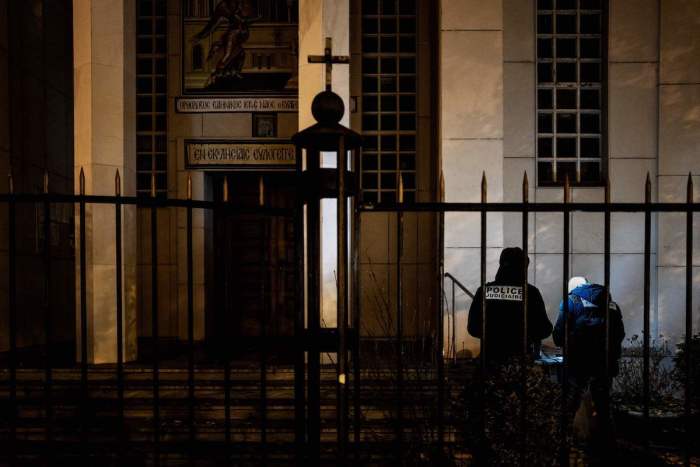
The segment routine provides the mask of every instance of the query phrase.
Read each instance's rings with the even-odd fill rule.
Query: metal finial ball
[[[331,124],[338,123],[342,118],[344,114],[344,104],[340,96],[331,91],[327,90],[317,94],[313,100],[312,105],[312,115],[320,124]]]

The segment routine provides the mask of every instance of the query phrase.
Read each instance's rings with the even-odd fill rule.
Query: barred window
[[[136,158],[137,170],[137,196],[150,196],[152,176],[155,176],[157,194],[161,196],[166,195],[167,191],[167,48],[166,32],[167,16],[166,0],[137,0],[136,74],[136,136],[137,154]]]
[[[416,181],[417,97],[417,17],[415,0],[362,0],[362,130],[364,145],[361,164],[363,197],[365,202],[395,202],[399,176],[403,179],[405,202],[415,201]]]
[[[606,167],[604,88],[606,69],[605,0],[537,0],[537,168],[539,185],[562,185],[567,174],[571,184],[588,185],[597,185],[601,183]]]

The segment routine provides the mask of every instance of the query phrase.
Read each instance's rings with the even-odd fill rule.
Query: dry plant
[[[649,351],[649,396],[650,412],[660,414],[674,413],[681,410],[680,389],[675,373],[672,357],[667,341],[661,335],[659,340],[651,340]],[[623,349],[622,356],[619,363],[619,373],[613,382],[612,391],[612,400],[616,407],[624,411],[632,411],[641,412],[644,403],[643,376],[644,361],[643,356],[643,341],[637,334],[627,339],[627,344]]]
[[[398,356],[396,306],[392,308],[389,292],[378,279],[370,263],[369,279],[372,287],[365,287],[375,309],[375,326],[371,329],[365,322],[362,329],[363,341],[372,345],[362,347],[362,377],[372,384],[374,404],[373,411],[381,413],[382,423],[376,428],[368,427],[370,437],[375,441],[384,442],[395,440],[398,433],[402,432],[404,465],[417,466],[450,466],[455,465],[450,454],[437,448],[439,415],[437,404],[438,392],[437,369],[437,338],[435,330],[429,320],[421,319],[417,307],[404,308],[403,319],[405,323],[417,323],[411,335],[404,336],[400,350],[403,370],[400,376],[398,366]],[[449,381],[445,381],[445,410],[448,404]],[[397,403],[400,389],[403,402],[400,417]],[[444,419],[447,424],[449,414],[445,411]]]
[[[532,362],[527,362],[526,375],[526,413],[524,431],[521,418],[522,376],[521,363],[516,361],[493,370],[483,381],[465,390],[465,402],[466,412],[464,428],[464,439],[481,440],[480,456],[487,465],[519,465],[521,461],[521,447],[525,441],[525,465],[551,466],[557,465],[561,439],[560,416],[562,412],[561,387],[552,378],[543,367]]]

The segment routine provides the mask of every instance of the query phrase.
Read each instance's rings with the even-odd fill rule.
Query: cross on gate
[[[324,55],[311,55],[307,58],[309,63],[325,63],[326,71],[326,90],[331,91],[332,65],[335,64],[350,64],[350,56],[336,56],[332,55],[332,39],[327,36],[324,51]]]

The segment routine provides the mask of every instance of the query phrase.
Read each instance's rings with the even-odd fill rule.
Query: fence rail
[[[93,205],[112,206],[114,210],[117,359],[115,370],[117,394],[117,457],[127,451],[130,441],[127,435],[127,363],[123,360],[124,318],[123,287],[122,206],[136,206],[150,210],[151,236],[151,264],[156,266],[158,257],[157,209],[166,207],[186,210],[186,307],[187,313],[186,416],[188,452],[192,456],[198,441],[196,419],[198,382],[197,377],[194,305],[193,210],[235,213],[257,213],[265,217],[294,216],[297,243],[302,244],[303,213],[298,209],[277,209],[265,205],[262,186],[259,206],[248,208],[232,206],[225,184],[223,200],[205,201],[192,199],[192,181],[188,179],[187,199],[122,196],[119,173],[115,178],[115,193],[112,197],[85,194],[85,179],[81,170],[79,185],[81,193],[73,195],[50,193],[46,175],[43,194],[14,193],[10,177],[10,193],[0,194],[0,206],[7,205],[8,244],[8,306],[7,399],[9,403],[7,422],[8,457],[12,466],[21,461],[17,446],[21,406],[18,396],[17,289],[17,208],[26,204],[40,203],[44,211],[44,252],[46,264],[50,265],[51,232],[47,224],[52,204],[67,203],[75,205],[78,214],[79,310],[79,447],[82,456],[89,456],[91,405],[90,377],[96,368],[88,363],[88,327],[86,229],[85,224],[87,207]],[[524,177],[522,202],[487,202],[484,176],[481,203],[404,203],[400,195],[396,204],[356,205],[353,214],[353,239],[351,249],[352,291],[360,290],[357,248],[360,221],[363,215],[374,212],[393,213],[397,219],[395,263],[398,277],[395,355],[394,450],[397,459],[405,460],[408,441],[405,437],[410,423],[404,416],[411,402],[407,393],[415,382],[410,375],[417,371],[405,362],[402,294],[403,216],[407,213],[480,213],[480,286],[486,285],[486,246],[488,213],[522,213],[522,243],[526,252],[529,233],[528,213],[561,213],[563,222],[563,263],[562,294],[564,317],[568,315],[567,284],[570,256],[570,218],[572,212],[595,212],[604,214],[604,288],[610,289],[610,218],[613,213],[644,212],[643,389],[644,393],[643,416],[647,427],[650,415],[650,350],[651,215],[661,213],[682,213],[686,215],[685,279],[685,361],[687,370],[684,388],[685,465],[689,465],[692,445],[691,433],[696,429],[691,407],[692,385],[691,357],[692,319],[693,216],[700,208],[693,198],[692,176],[688,179],[686,203],[652,203],[650,178],[646,182],[644,203],[611,203],[609,183],[605,188],[605,201],[601,203],[571,203],[568,179],[564,186],[563,203],[530,203],[527,197],[528,183]],[[293,393],[295,418],[292,457],[299,464],[320,463],[320,452],[321,412],[310,415],[316,419],[303,418],[307,389],[309,397],[320,398],[322,381],[310,377],[305,381],[304,352],[325,352],[337,345],[337,334],[326,338],[330,345],[321,343],[321,336],[309,336],[305,327],[302,309],[296,316],[293,344],[295,352]],[[359,301],[356,296],[349,313],[343,312],[344,319],[353,318],[352,334],[347,336],[352,358],[338,357],[339,375],[354,379],[341,390],[336,381],[336,451],[345,458],[347,442],[355,451],[356,461],[363,459],[359,452],[364,441],[361,425],[367,422],[363,412],[367,404],[362,402],[363,370],[359,348]],[[163,458],[162,359],[158,340],[158,267],[151,269],[152,355],[151,378],[151,463],[158,466]],[[436,318],[439,328],[434,346],[436,370],[430,377],[438,402],[438,412],[432,422],[437,426],[435,440],[441,452],[446,444],[447,397],[449,378],[445,369],[443,324],[444,310],[439,306]],[[45,340],[43,378],[43,394],[46,419],[45,443],[55,443],[56,417],[55,376],[50,354],[52,344],[51,299],[47,291],[43,326]],[[276,443],[268,438],[270,406],[275,398],[268,387],[267,312],[261,316],[259,398],[258,412],[261,418],[262,463],[268,463],[268,446]],[[223,364],[224,453],[228,463],[233,464],[239,444],[234,440],[232,414],[234,404],[231,359],[227,354]],[[525,462],[527,402],[526,375],[523,364],[521,402],[521,463]],[[569,321],[565,319],[566,326],[563,350],[563,401],[570,388],[568,379]],[[473,298],[473,294],[452,275],[443,271],[440,277],[452,281],[452,308],[454,312],[454,285]],[[562,433],[568,429],[568,413],[563,403],[559,421]],[[484,368],[486,364],[486,332],[482,332],[480,361]],[[527,319],[523,319],[523,354],[527,354]],[[482,331],[486,330],[486,302],[481,299]],[[455,323],[453,314],[451,340],[453,363],[457,352],[454,347]],[[560,464],[568,464],[568,446],[563,446]],[[297,256],[297,275],[304,274],[303,258]],[[606,353],[610,353],[610,330],[606,324]],[[346,389],[351,387],[353,402],[348,405]],[[303,280],[298,277],[297,291],[303,295]],[[51,280],[51,270],[46,267],[45,284]],[[52,457],[52,449],[46,449],[46,457]],[[349,423],[353,424],[354,430],[346,430]]]

